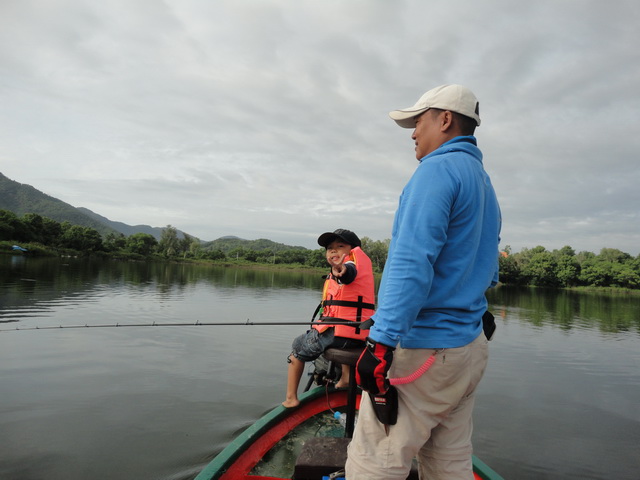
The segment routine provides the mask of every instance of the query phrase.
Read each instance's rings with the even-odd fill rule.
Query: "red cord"
[[[389,379],[391,385],[398,385],[407,384],[412,382],[416,380],[430,368],[435,361],[436,353],[433,353],[426,361],[423,365],[418,368],[415,372],[410,375],[404,377],[396,378]]]

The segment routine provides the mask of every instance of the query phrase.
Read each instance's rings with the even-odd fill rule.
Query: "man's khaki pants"
[[[436,360],[429,370],[415,381],[404,385],[398,385],[398,424],[388,427],[388,436],[384,427],[376,418],[367,393],[363,395],[354,436],[349,446],[346,467],[346,480],[405,480],[410,470],[413,457],[417,458],[421,480],[472,480],[472,414],[475,390],[482,377],[488,361],[488,347],[486,338],[482,332],[477,339],[464,347],[438,350]],[[435,351],[431,349],[407,349],[397,348],[388,378],[406,377],[416,371]]]

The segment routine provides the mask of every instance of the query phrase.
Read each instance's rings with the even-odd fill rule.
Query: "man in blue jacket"
[[[482,163],[482,155],[473,132],[480,123],[478,102],[471,90],[459,85],[444,85],[426,92],[413,107],[391,112],[390,117],[401,127],[414,129],[412,136],[419,165],[402,192],[394,221],[388,256],[378,294],[378,305],[366,347],[357,365],[357,378],[361,387],[375,396],[397,388],[397,423],[385,425],[378,420],[368,395],[364,395],[354,437],[349,447],[346,470],[347,480],[406,479],[414,457],[418,458],[420,478],[432,480],[472,479],[471,442],[474,392],[484,372],[488,357],[487,339],[483,331],[482,318],[487,309],[486,290],[498,282],[498,251],[501,217],[496,195]],[[427,373],[420,373],[423,365],[428,367]]]

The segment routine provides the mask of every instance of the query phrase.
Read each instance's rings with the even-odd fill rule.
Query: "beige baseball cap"
[[[474,119],[479,127],[481,121],[479,115],[479,102],[473,93],[467,88],[461,85],[450,84],[437,87],[430,90],[420,97],[414,106],[403,109],[395,110],[388,114],[400,127],[407,128],[415,128],[415,117],[423,113],[431,108],[452,111]]]

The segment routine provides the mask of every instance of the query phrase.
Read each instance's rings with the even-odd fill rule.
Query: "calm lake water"
[[[284,399],[286,360],[292,338],[306,329],[302,326],[193,326],[14,330],[18,328],[54,326],[216,322],[297,322],[309,319],[319,299],[322,280],[317,273],[217,268],[202,266],[33,258],[0,255],[0,455],[0,478],[4,480],[146,479],[191,480],[235,435]],[[584,294],[498,287],[490,293],[490,303],[499,324],[495,339],[491,342],[490,366],[481,384],[476,404],[474,443],[475,453],[507,479],[640,479],[640,297]]]

